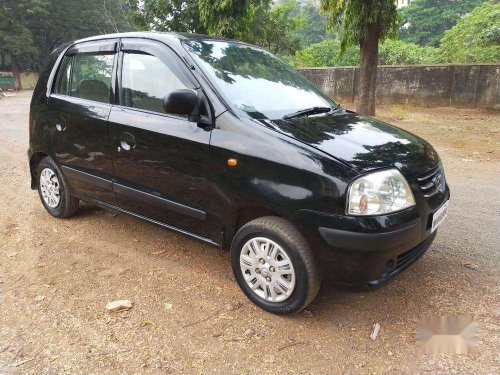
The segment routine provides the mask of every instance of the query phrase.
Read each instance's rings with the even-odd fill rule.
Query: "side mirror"
[[[164,110],[168,113],[182,115],[188,115],[190,121],[197,121],[199,118],[199,100],[197,95],[194,91],[187,89],[177,89],[179,90],[174,90],[168,93],[164,96],[163,103]]]

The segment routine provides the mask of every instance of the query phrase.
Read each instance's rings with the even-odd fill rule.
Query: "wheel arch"
[[[31,189],[34,190],[36,189],[37,181],[37,172],[38,166],[41,160],[49,155],[45,154],[47,153],[40,152],[36,152],[30,157],[29,161],[31,180]]]
[[[256,205],[249,205],[247,206],[243,206],[238,208],[232,215],[233,219],[231,225],[226,225],[224,233],[223,245],[223,249],[228,250],[230,249],[232,241],[235,235],[239,229],[249,222],[255,219],[266,216],[274,216],[282,218],[286,218],[284,215],[274,210],[269,208]]]

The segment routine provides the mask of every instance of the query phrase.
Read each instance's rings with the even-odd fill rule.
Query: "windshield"
[[[242,43],[226,41],[200,40],[190,40],[184,42],[185,47],[235,110],[243,112],[256,119],[277,119],[298,111],[315,107],[326,107],[335,108],[336,104],[320,92],[292,68],[266,51]]]

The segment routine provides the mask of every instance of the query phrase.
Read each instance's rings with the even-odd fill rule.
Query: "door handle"
[[[65,130],[66,129],[66,125],[60,124],[61,123],[57,123],[55,126],[57,131],[61,132]]]
[[[118,152],[122,149],[126,151],[130,151],[136,147],[136,142],[135,137],[131,134],[127,132],[123,132],[122,134],[121,132],[119,139],[120,145],[118,148]]]

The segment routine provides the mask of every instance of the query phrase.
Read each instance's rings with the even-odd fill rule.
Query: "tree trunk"
[[[374,24],[369,28],[369,32],[366,38],[360,40],[360,74],[358,88],[358,97],[357,112],[363,114],[372,116],[375,115],[375,94],[377,74],[378,54],[378,45],[380,33],[380,28],[378,24]]]
[[[14,87],[16,90],[20,90],[21,88],[21,79],[19,70],[15,62],[16,61],[12,61],[12,73],[14,77],[15,81],[14,83]]]

